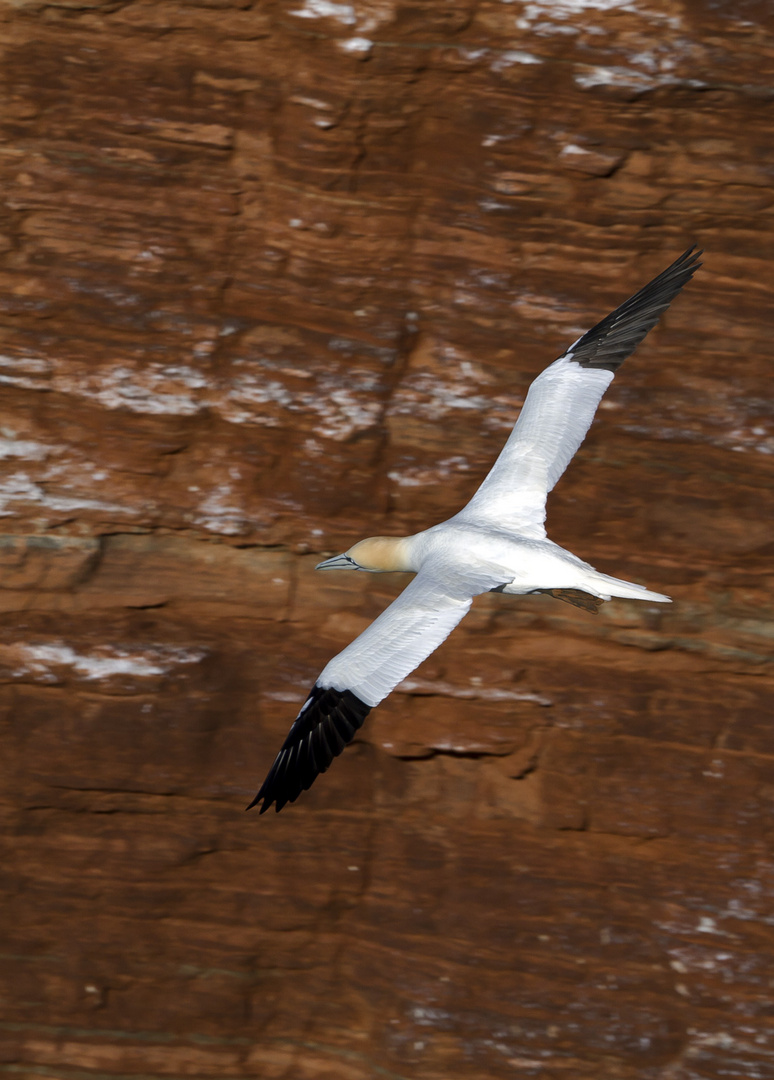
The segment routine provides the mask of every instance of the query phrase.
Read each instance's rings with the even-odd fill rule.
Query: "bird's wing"
[[[691,247],[670,266],[572,344],[564,354],[540,374],[531,385],[516,424],[495,465],[457,519],[496,526],[538,538],[545,537],[545,500],[583,441],[603,395],[623,360],[632,353],[698,268],[700,252]]]
[[[248,809],[262,801],[261,814],[275,802],[277,812],[288,802],[292,802],[324,771],[352,739],[370,710],[377,705],[408,675],[440,645],[468,612],[474,595],[506,580],[508,574],[497,573],[496,568],[484,568],[464,577],[449,575],[450,585],[437,574],[422,570],[389,607],[362,633],[324,668],[294,723],[260,790]]]

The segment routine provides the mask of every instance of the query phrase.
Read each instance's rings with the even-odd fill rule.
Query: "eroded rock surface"
[[[18,1],[1,5],[0,216],[0,688],[3,903],[1,1064],[12,1076],[470,1080],[517,1077],[660,1080],[772,1078],[774,724],[772,720],[772,334],[774,24],[769,4],[743,0],[430,1]],[[357,741],[311,791],[279,817],[243,813],[318,670],[402,588],[402,578],[313,574],[314,562],[367,534],[410,532],[450,515],[470,496],[504,442],[530,381],[565,345],[695,241],[707,250],[704,268],[614,382],[587,441],[550,502],[551,536],[604,570],[674,595],[670,609],[612,602],[595,618],[546,598],[485,597],[440,651],[371,716]]]

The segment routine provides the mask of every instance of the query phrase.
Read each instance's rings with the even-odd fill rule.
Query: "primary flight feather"
[[[534,379],[514,428],[496,462],[468,504],[451,519],[410,537],[371,537],[356,544],[345,553],[320,563],[317,568],[415,572],[416,577],[374,622],[324,668],[297,717],[262,786],[248,809],[262,801],[261,814],[274,804],[277,811],[298,797],[350,742],[370,711],[443,642],[470,609],[474,596],[490,590],[520,595],[542,591],[592,612],[612,596],[669,603],[669,597],[601,573],[548,539],[544,528],[546,499],[585,437],[603,395],[624,359],[632,353],[698,268],[701,252],[691,247],[671,265],[571,345],[563,355]]]

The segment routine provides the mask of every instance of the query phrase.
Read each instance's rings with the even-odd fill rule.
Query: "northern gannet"
[[[411,536],[365,538],[343,553],[318,564],[317,570],[409,571],[417,576],[365,631],[325,666],[302,707],[260,790],[247,809],[262,801],[261,814],[274,804],[277,812],[307,789],[354,737],[368,713],[442,643],[470,609],[474,596],[490,591],[519,595],[543,592],[595,613],[602,602],[618,597],[665,603],[669,597],[601,573],[547,538],[545,530],[546,499],[584,439],[602,397],[624,359],[632,353],[701,264],[694,246],[574,343],[533,381],[514,427],[495,464],[467,505],[449,520]]]

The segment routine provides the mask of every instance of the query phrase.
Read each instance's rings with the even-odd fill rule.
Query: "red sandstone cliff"
[[[765,2],[713,0],[443,0],[127,2],[18,0],[1,5],[0,362],[0,674],[3,927],[0,1069],[29,1078],[178,1077],[669,1080],[774,1078],[772,583],[773,14]],[[548,509],[552,536],[604,570],[673,594],[669,611],[611,602],[596,619],[546,598],[486,597],[444,647],[368,721],[360,739],[301,801],[278,817],[242,814],[317,671],[401,588],[401,579],[313,575],[314,561],[365,534],[409,532],[449,515],[471,494],[505,439],[530,380],[571,340],[695,241],[706,249],[705,267],[620,375]]]

